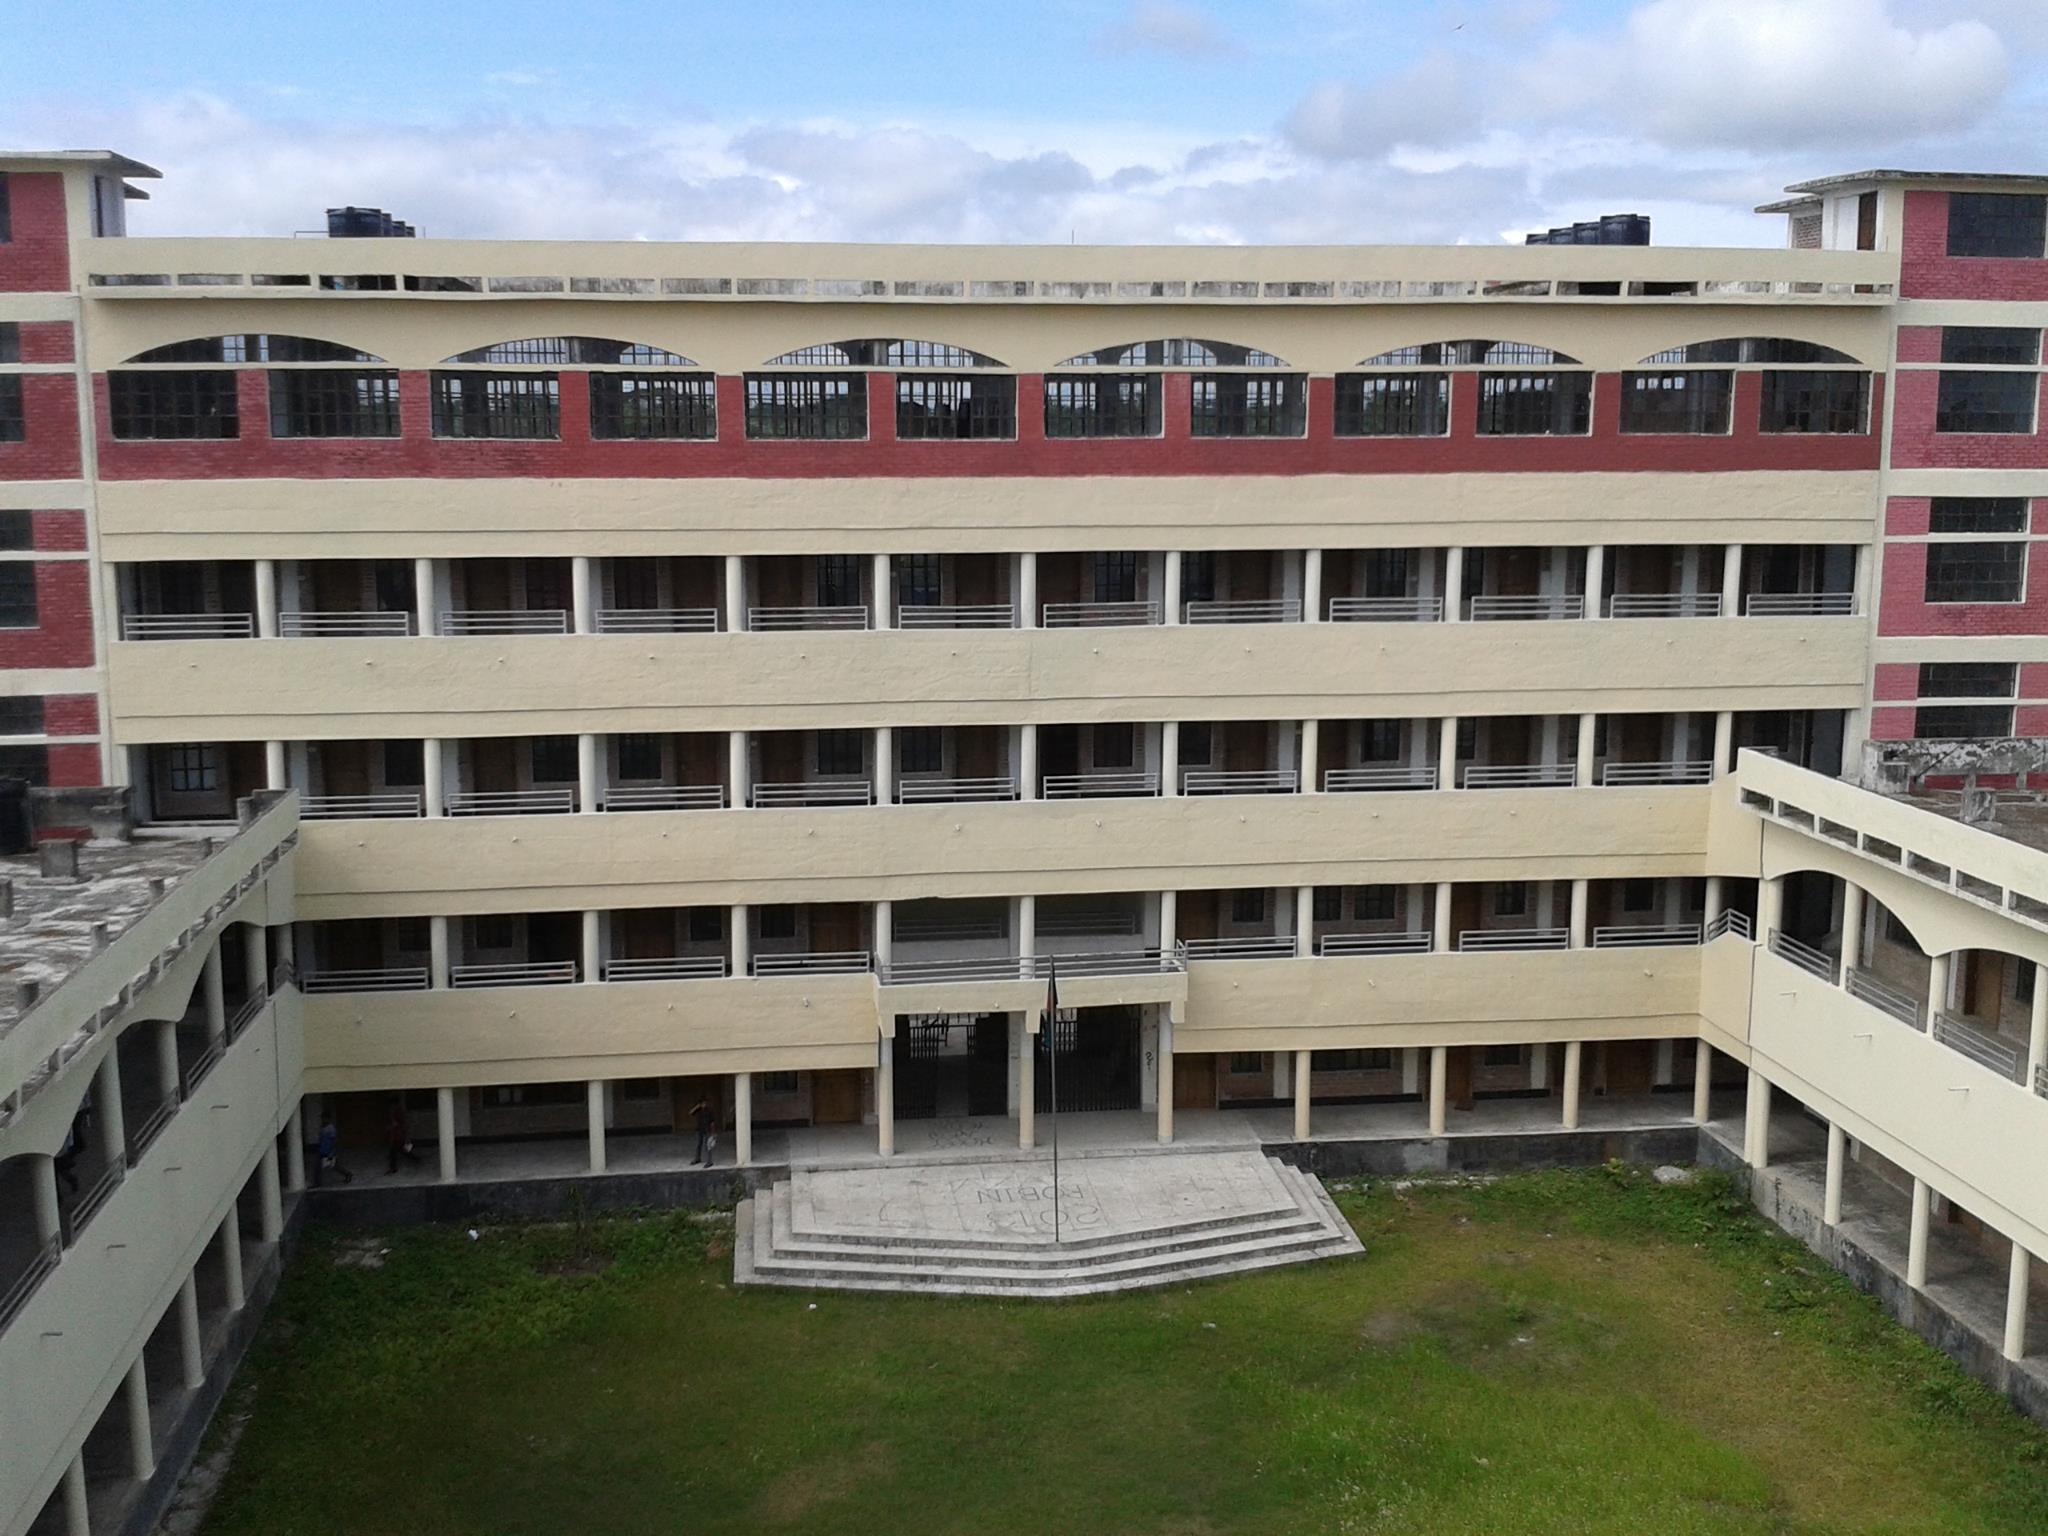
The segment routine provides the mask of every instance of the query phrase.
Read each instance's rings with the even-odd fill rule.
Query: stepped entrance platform
[[[1360,1253],[1363,1247],[1315,1177],[1249,1146],[1084,1151],[1061,1157],[1056,1200],[1052,1166],[1047,1159],[938,1160],[840,1167],[798,1164],[739,1204],[735,1238],[736,1284],[951,1294],[1068,1297],[1144,1288]]]

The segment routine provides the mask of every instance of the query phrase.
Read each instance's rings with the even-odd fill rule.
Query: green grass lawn
[[[1662,1189],[1638,1171],[1610,1170],[1338,1194],[1369,1247],[1363,1258],[1093,1302],[1054,1304],[731,1289],[727,1230],[680,1215],[545,1228],[398,1231],[381,1269],[337,1266],[343,1239],[314,1228],[301,1245],[233,1405],[250,1416],[207,1536],[776,1532],[1329,1533],[2048,1532],[2048,1435],[2012,1413],[1749,1211],[1718,1178]]]

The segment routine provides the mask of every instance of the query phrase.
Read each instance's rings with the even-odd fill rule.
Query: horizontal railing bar
[[[430,970],[425,966],[329,970],[309,970],[300,975],[300,990],[310,995],[342,992],[422,990],[430,986]]]
[[[1923,1001],[1904,990],[1885,981],[1873,973],[1860,967],[1850,967],[1845,978],[1845,988],[1852,995],[1917,1030],[1924,1030]]]
[[[1716,766],[1711,759],[1646,762],[1605,762],[1600,767],[1599,782],[1604,785],[1693,785],[1711,782]]]
[[[1157,773],[1147,772],[1103,772],[1063,775],[1044,775],[1041,782],[1042,796],[1047,799],[1156,795],[1160,787]]]
[[[1723,611],[1720,593],[1617,593],[1607,599],[1608,616],[1614,618],[1652,618],[1717,617]]]
[[[750,607],[747,611],[748,629],[767,632],[797,630],[866,630],[869,626],[870,610],[865,604],[817,607]]]
[[[1149,600],[1102,602],[1043,603],[1041,613],[1042,624],[1046,628],[1158,624],[1160,615],[1159,604]]]
[[[1458,950],[1463,951],[1514,950],[1561,950],[1569,947],[1569,930],[1561,927],[1537,927],[1517,929],[1486,929],[1464,930],[1458,936]]]
[[[997,604],[899,605],[897,612],[897,626],[907,630],[961,628],[1014,628],[1016,616],[1015,606],[1006,602]]]
[[[1758,592],[1747,594],[1743,601],[1743,613],[1747,616],[1850,616],[1854,612],[1855,594],[1846,592],[1802,593],[1779,593]]]
[[[23,1270],[0,1296],[0,1332],[4,1329],[23,1308],[41,1284],[57,1267],[61,1257],[62,1243],[61,1235],[54,1235],[39,1244]]]
[[[523,634],[567,634],[570,629],[570,612],[558,609],[532,609],[528,610],[451,610],[440,613],[437,628],[441,636]]]
[[[719,611],[714,608],[648,609],[626,608],[603,608],[596,612],[596,628],[599,633],[712,633],[718,630]]]
[[[1469,764],[1459,768],[1458,777],[1461,786],[1468,788],[1541,787],[1570,787],[1576,784],[1576,763],[1560,763],[1549,765],[1497,765]]]
[[[413,616],[404,611],[318,611],[302,610],[284,612],[279,615],[279,634],[287,638],[358,637],[364,636],[401,637],[413,635]]]
[[[1435,622],[1442,620],[1444,605],[1442,597],[1348,597],[1337,596],[1329,598],[1327,614],[1330,622]]]
[[[1015,781],[1007,777],[927,779],[902,779],[898,785],[898,801],[905,803],[1007,800],[1017,798],[1017,787]]]
[[[1592,946],[1598,948],[1692,946],[1702,942],[1702,927],[1697,922],[1655,925],[1604,925],[1593,929]]]
[[[1185,940],[1183,946],[1189,959],[1244,959],[1290,957],[1298,953],[1298,941],[1291,936],[1260,936],[1222,937]]]
[[[786,783],[763,783],[750,786],[749,803],[758,808],[869,805],[873,803],[873,786],[866,780],[852,781],[821,781]]]
[[[1182,773],[1183,794],[1191,795],[1246,793],[1292,793],[1298,789],[1298,773],[1294,770],[1258,770],[1226,771],[1190,769]]]
[[[1403,931],[1388,933],[1333,933],[1320,936],[1317,940],[1317,954],[1326,956],[1428,953],[1433,947],[1433,934],[1428,931]]]
[[[615,959],[604,962],[601,975],[606,982],[624,982],[684,979],[723,978],[728,974],[728,961],[724,955],[630,958]]]
[[[1345,768],[1337,767],[1325,769],[1323,775],[1323,788],[1329,792],[1366,791],[1384,789],[1433,789],[1438,783],[1438,770],[1432,765],[1385,764]]]
[[[750,972],[756,976],[814,973],[861,973],[871,970],[871,957],[869,951],[842,951],[838,952],[804,952],[777,954],[756,954],[750,958]]]
[[[463,792],[448,795],[444,804],[450,816],[537,813],[565,813],[574,811],[576,790],[565,788],[499,792]]]
[[[1468,616],[1474,621],[1524,620],[1571,620],[1584,618],[1585,604],[1583,596],[1576,594],[1538,595],[1479,595],[1469,599]]]
[[[1298,599],[1249,599],[1245,600],[1206,600],[1188,601],[1183,606],[1184,622],[1190,625],[1209,624],[1299,622],[1302,616],[1302,605]]]
[[[458,964],[450,967],[450,986],[457,988],[574,983],[578,978],[579,964],[573,960],[549,962],[479,963]]]
[[[300,812],[302,819],[313,820],[342,819],[417,818],[423,814],[423,796],[418,792],[385,792],[359,795],[307,795],[301,797]]]
[[[1768,935],[1767,946],[1772,953],[1831,983],[1836,980],[1836,961],[1823,951],[1796,939],[1780,930],[1773,929]]]
[[[121,621],[121,638],[129,640],[225,639],[254,638],[256,621],[250,614],[221,613],[217,614],[123,614]]]
[[[641,786],[611,786],[601,792],[599,806],[602,811],[656,810],[663,809],[720,809],[726,806],[726,791],[721,785]]]

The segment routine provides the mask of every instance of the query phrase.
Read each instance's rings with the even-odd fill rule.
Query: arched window
[[[653,345],[582,336],[556,336],[507,341],[461,353],[446,360],[450,364],[474,364],[508,366],[601,366],[698,367],[687,357]]]
[[[1644,365],[1653,367],[1702,364],[1841,365],[1859,366],[1859,360],[1834,348],[1796,339],[1777,337],[1743,337],[1697,342],[1665,350],[1644,359]]]
[[[898,338],[866,338],[810,345],[787,352],[769,360],[764,367],[947,368],[1000,368],[1006,365],[994,358],[950,343]]]
[[[1418,344],[1392,349],[1363,360],[1359,367],[1473,367],[1477,366],[1528,367],[1583,366],[1578,359],[1548,347],[1520,342],[1492,340],[1462,340]]]
[[[134,364],[361,363],[383,363],[383,359],[347,345],[301,336],[260,333],[240,333],[181,341],[149,349],[127,360]]]
[[[1061,368],[1101,367],[1112,368],[1278,368],[1287,366],[1280,358],[1266,351],[1237,344],[1194,338],[1169,338],[1108,347],[1076,355],[1057,365]]]

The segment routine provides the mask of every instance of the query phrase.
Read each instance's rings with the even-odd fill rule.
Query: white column
[[[1870,575],[1873,553],[1872,546],[1865,544],[1854,546],[1852,576],[1852,612],[1860,614],[1869,611],[1872,604],[1870,589]]]
[[[450,985],[450,919],[445,915],[434,915],[429,918],[429,954],[430,988],[445,989]]]
[[[728,632],[740,632],[746,629],[746,599],[743,557],[737,554],[729,554],[724,557],[723,581],[725,627]]]
[[[874,796],[876,805],[888,805],[895,801],[896,766],[892,727],[881,726],[874,729]]]
[[[415,620],[418,635],[431,636],[437,633],[438,624],[437,581],[437,562],[431,558],[414,558]]]
[[[1604,616],[1602,597],[1605,579],[1605,567],[1606,547],[1602,545],[1591,545],[1587,550],[1584,603],[1585,617],[1596,619]]]
[[[1183,619],[1183,552],[1177,549],[1165,551],[1163,581],[1163,615],[1166,625],[1179,625]]]
[[[1465,549],[1454,545],[1445,549],[1443,608],[1444,618],[1448,623],[1462,620],[1462,596],[1464,581]]]
[[[594,909],[581,912],[581,980],[585,983],[596,983],[601,980],[603,969],[602,942],[602,914]]]
[[[1843,889],[1842,934],[1841,939],[1841,982],[1846,988],[1850,971],[1861,963],[1861,945],[1864,914],[1864,891],[1858,886],[1846,882]]]
[[[284,1172],[285,1190],[296,1194],[306,1188],[305,1160],[304,1108],[302,1099],[295,1099],[287,1121]]]
[[[1721,913],[1725,904],[1723,877],[1716,875],[1709,875],[1705,881],[1703,921],[1710,925]]]
[[[1953,957],[1949,952],[1930,956],[1930,972],[1927,1004],[1929,1012],[1930,1028],[1935,1013],[1946,1011],[1948,1004]]]
[[[1033,723],[1026,723],[1019,728],[1018,794],[1021,801],[1034,801],[1040,798],[1038,736],[1038,726]]]
[[[455,1093],[453,1087],[439,1087],[436,1091],[436,1105],[439,1175],[440,1181],[446,1183],[453,1182],[458,1178],[456,1132]]]
[[[265,740],[265,788],[272,790],[280,790],[289,787],[286,745],[282,740]]]
[[[1437,1045],[1430,1048],[1430,1065],[1428,1115],[1429,1134],[1439,1138],[1446,1133],[1447,1067],[1447,1046]]]
[[[1725,549],[1722,585],[1722,617],[1739,617],[1742,581],[1743,549],[1742,544],[1730,544]]]
[[[1439,882],[1436,888],[1432,946],[1435,952],[1441,954],[1450,952],[1454,942],[1452,900],[1453,885],[1449,882]]]
[[[735,1105],[734,1122],[735,1161],[737,1166],[744,1166],[752,1162],[752,1127],[751,1072],[737,1072],[734,1078]]]
[[[596,632],[596,618],[594,598],[594,564],[591,556],[572,556],[572,627],[574,633],[586,635]]]
[[[128,1370],[124,1384],[124,1391],[131,1457],[130,1466],[132,1475],[136,1480],[145,1482],[154,1474],[155,1462],[149,1407],[146,1368],[144,1358],[139,1354]]]
[[[245,991],[250,997],[268,996],[267,928],[259,923],[243,924],[243,954]]]
[[[1593,787],[1596,782],[1597,715],[1587,712],[1579,717],[1575,770],[1578,787]]]
[[[1451,790],[1457,787],[1457,759],[1458,721],[1456,717],[1444,717],[1440,722],[1438,789]]]
[[[217,1231],[217,1241],[223,1263],[227,1311],[240,1311],[245,1303],[238,1206],[231,1205]]]
[[[1570,883],[1568,945],[1574,949],[1587,948],[1590,941],[1589,924],[1589,880],[1575,877]]]
[[[1294,891],[1294,932],[1296,940],[1296,952],[1299,957],[1311,957],[1315,954],[1314,931],[1314,886],[1299,886]]]
[[[126,1149],[125,1127],[118,1056],[111,1046],[96,1070],[94,1085],[94,1111],[99,1125],[102,1157],[109,1165],[125,1161]]]
[[[894,627],[895,619],[892,598],[892,562],[890,554],[878,553],[871,557],[872,627],[877,630],[888,630]]]
[[[1301,792],[1313,793],[1318,791],[1320,786],[1319,759],[1319,720],[1305,719],[1301,722],[1298,773]]]
[[[586,1111],[589,1171],[595,1175],[607,1171],[607,1153],[605,1127],[605,1086],[602,1080],[592,1079],[586,1082]]]
[[[1035,1144],[1035,1063],[1037,1036],[1029,1030],[1033,1012],[1027,1011],[1020,1016],[1017,1091],[1018,1121],[1018,1145],[1021,1150],[1032,1150]]]
[[[1299,1050],[1294,1053],[1293,1077],[1294,1111],[1294,1136],[1297,1141],[1307,1141],[1310,1137],[1312,1053],[1308,1050]]]
[[[583,733],[578,735],[578,765],[577,810],[584,813],[595,813],[599,808],[601,790],[600,739],[596,734]]]
[[[2035,966],[2034,985],[2030,1016],[2029,1045],[2026,1086],[2031,1087],[2038,1081],[2038,1075],[2043,1067],[2048,1065],[2048,964]]]
[[[751,953],[750,908],[744,904],[735,904],[729,908],[728,921],[730,932],[732,976],[743,977],[751,974]]]
[[[1157,1140],[1162,1144],[1171,1144],[1173,1137],[1174,1115],[1174,1082],[1172,1041],[1173,1025],[1169,1010],[1162,1006],[1160,1010],[1156,1092]]]
[[[1030,628],[1039,627],[1040,619],[1038,595],[1037,553],[1026,551],[1018,556],[1017,606],[1019,627]]]
[[[1734,758],[1733,735],[1733,711],[1723,710],[1715,714],[1713,754],[1715,776],[1723,776],[1732,771]]]
[[[2030,1256],[2028,1250],[2015,1240],[2011,1247],[2002,1349],[2003,1357],[2011,1362],[2025,1359],[2027,1345]]]
[[[422,741],[423,810],[428,817],[439,817],[445,815],[445,788],[444,743],[440,738],[427,738]]]
[[[893,1156],[894,1145],[893,1038],[884,1034],[879,1038],[876,1074],[877,1142],[878,1156]]]
[[[1572,1040],[1565,1043],[1562,1083],[1562,1127],[1567,1130],[1576,1130],[1580,1123],[1583,1052],[1583,1041]]]
[[[1161,725],[1161,753],[1160,776],[1161,794],[1174,797],[1180,793],[1179,746],[1180,724],[1177,720],[1166,720]]]
[[[734,730],[728,733],[728,785],[729,805],[734,808],[746,807],[750,801],[750,762],[748,733],[743,730]]]
[[[1302,614],[1303,622],[1320,622],[1323,617],[1322,609],[1323,549],[1313,548],[1303,551]]]
[[[1917,1178],[1913,1179],[1907,1267],[1907,1285],[1914,1290],[1923,1290],[1926,1284],[1931,1190],[1926,1181]]]
[[[282,1236],[282,1207],[279,1160],[275,1136],[266,1140],[259,1162],[258,1179],[261,1242],[275,1245]]]
[[[202,986],[208,1039],[217,1039],[225,1034],[226,1017],[222,963],[217,937],[209,948],[204,960]]]
[[[1840,1125],[1830,1122],[1827,1128],[1826,1161],[1825,1167],[1823,1219],[1824,1225],[1831,1228],[1840,1223],[1846,1156],[1846,1134]]]
[[[1163,952],[1170,953],[1177,947],[1177,891],[1168,889],[1159,892],[1160,936],[1160,945]]]
[[[279,631],[279,593],[276,562],[270,559],[258,559],[253,562],[253,580],[256,608],[256,633],[259,638],[277,638]]]
[[[164,1097],[179,1095],[182,1087],[177,1046],[177,1023],[172,1020],[161,1020],[156,1025],[156,1046],[159,1095]]]
[[[1768,1166],[1771,1110],[1771,1085],[1761,1072],[1752,1067],[1749,1075],[1745,1122],[1745,1146],[1750,1168],[1761,1170]]]
[[[873,903],[872,931],[875,959],[879,968],[886,968],[893,960],[893,902],[884,900]]]
[[[177,1298],[178,1325],[183,1382],[185,1389],[195,1390],[203,1386],[206,1378],[200,1324],[200,1312],[194,1275],[189,1270],[181,1282]]]
[[[1711,1114],[1711,1093],[1714,1049],[1705,1039],[1697,1041],[1694,1079],[1692,1120],[1699,1124],[1706,1124]]]
[[[1757,943],[1768,943],[1770,933],[1781,925],[1783,902],[1783,877],[1765,877],[1759,884],[1756,932]]]
[[[32,1193],[34,1219],[39,1243],[46,1244],[61,1235],[61,1218],[54,1160],[50,1155],[31,1157],[30,1162],[34,1183]]]
[[[87,1483],[82,1450],[73,1454],[66,1466],[62,1484],[62,1496],[66,1536],[91,1536]]]

